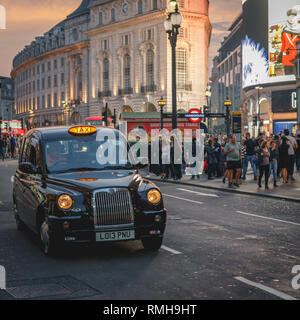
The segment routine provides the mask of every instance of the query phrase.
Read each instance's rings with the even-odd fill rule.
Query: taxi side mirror
[[[38,171],[37,167],[32,164],[32,163],[27,162],[23,162],[19,164],[19,170],[23,172],[23,173],[32,174],[37,174],[38,172]]]

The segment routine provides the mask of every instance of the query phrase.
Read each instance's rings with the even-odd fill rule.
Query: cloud
[[[82,1],[80,0],[13,0],[2,0],[1,3],[6,9],[7,17],[7,30],[0,30],[0,49],[5,48],[5,50],[0,50],[0,75],[9,76],[11,69],[12,61],[15,55],[26,45],[31,43],[36,36],[42,35],[59,22],[66,18],[66,16],[76,9]]]

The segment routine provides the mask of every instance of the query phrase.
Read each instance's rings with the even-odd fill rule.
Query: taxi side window
[[[24,162],[32,163],[35,167],[37,164],[37,163],[36,145],[37,145],[35,138],[27,138],[25,144],[26,142],[26,144],[23,151],[22,160]]]

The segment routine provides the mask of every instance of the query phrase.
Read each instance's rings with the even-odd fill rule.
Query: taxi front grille
[[[120,225],[133,225],[134,221],[134,217],[130,194],[127,189],[115,188],[106,189],[98,190],[93,194],[93,199],[94,223],[96,227]]]

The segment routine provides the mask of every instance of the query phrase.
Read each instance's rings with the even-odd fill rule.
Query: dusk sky
[[[80,4],[81,0],[13,0],[0,0],[0,4],[6,8],[7,14],[7,19],[6,30],[0,30],[0,75],[5,76],[9,76],[11,70],[12,60],[15,55],[26,45],[31,43],[36,36],[42,35],[58,22],[62,20]],[[234,18],[238,15],[241,10],[241,0],[210,0],[210,19],[213,26],[213,31],[210,54],[211,58],[216,54],[222,40],[227,33],[225,32]]]

